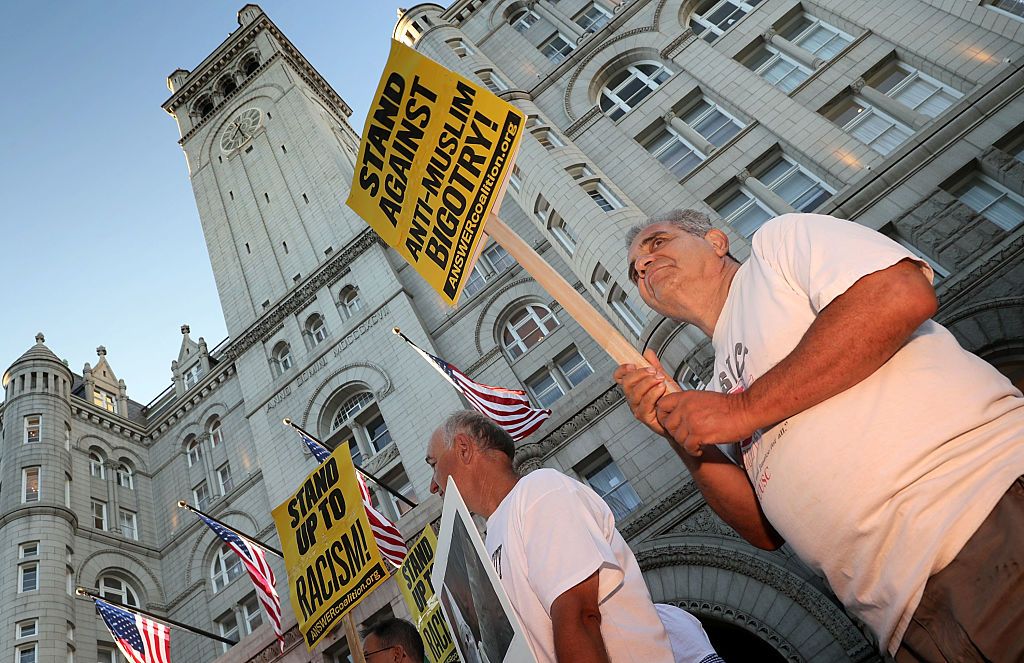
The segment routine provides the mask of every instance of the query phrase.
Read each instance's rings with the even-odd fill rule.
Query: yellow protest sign
[[[295,493],[272,511],[285,559],[292,606],[308,648],[312,649],[361,599],[387,579],[388,575],[369,525],[347,445],[342,445],[304,481]]]
[[[347,204],[369,224],[387,244],[396,249],[448,303],[454,304],[465,282],[485,222],[513,161],[525,122],[523,113],[481,86],[462,77],[395,40],[366,122]]]
[[[459,659],[455,646],[435,595],[431,578],[437,541],[436,536],[431,526],[427,525],[423,533],[410,548],[407,556],[396,575],[396,579],[407,606],[424,643],[429,658],[432,663],[457,663]]]

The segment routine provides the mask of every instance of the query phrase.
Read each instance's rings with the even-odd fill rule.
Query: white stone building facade
[[[174,504],[183,497],[264,540],[277,542],[270,512],[313,467],[312,458],[280,420],[287,416],[333,445],[348,443],[359,460],[421,505],[407,512],[383,493],[379,500],[410,540],[440,513],[423,459],[427,436],[445,413],[463,407],[459,397],[390,333],[393,326],[484,383],[523,387],[555,414],[520,450],[516,461],[523,471],[552,466],[594,485],[612,503],[657,601],[679,604],[700,617],[729,660],[875,661],[875,648],[814,576],[789,551],[764,552],[747,545],[709,511],[673,452],[634,421],[610,377],[614,363],[499,247],[488,247],[458,308],[450,309],[344,205],[359,141],[345,102],[259,8],[248,4],[238,12],[239,27],[201,64],[171,73],[165,109],[177,120],[230,338],[212,350],[185,327],[171,387],[145,406],[130,400],[101,347],[96,365],[74,373],[48,349],[42,336],[4,375],[0,477],[0,583],[8,600],[0,610],[0,650],[20,661],[113,661],[110,639],[89,603],[68,588],[88,586],[167,616],[243,640],[232,648],[175,630],[174,661],[347,661],[343,632],[332,633],[324,646],[307,653],[286,604],[287,652],[281,657],[249,583],[209,530]],[[483,82],[531,118],[501,215],[639,347],[655,349],[680,382],[695,388],[710,376],[710,349],[699,333],[647,314],[625,276],[624,231],[650,214],[674,207],[702,208],[730,235],[742,260],[750,233],[767,217],[796,209],[832,213],[889,233],[937,266],[940,322],[1020,385],[1024,368],[1024,70],[1024,22],[1019,1],[649,0],[457,0],[449,7],[419,4],[400,16],[394,35],[447,67]],[[391,582],[355,609],[357,622],[407,613]]]

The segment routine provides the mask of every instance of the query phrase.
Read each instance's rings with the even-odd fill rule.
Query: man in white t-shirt
[[[787,541],[807,564],[824,574],[840,601],[878,635],[880,649],[904,660],[1024,660],[1024,397],[988,363],[962,349],[948,331],[930,319],[937,309],[930,267],[898,244],[859,224],[815,214],[789,214],[769,221],[753,235],[751,256],[742,266],[729,255],[729,239],[698,211],[679,210],[653,219],[629,237],[629,273],[643,300],[659,314],[696,326],[713,339],[715,366],[709,391],[666,392],[667,377],[650,350],[645,354],[653,367],[620,366],[615,374],[637,419],[672,442],[712,508],[753,545],[771,549]],[[743,463],[738,468],[714,445],[738,442]]]
[[[449,476],[454,479],[470,511],[487,518],[486,546],[498,576],[523,627],[531,650],[539,663],[601,661],[655,663],[703,660],[699,658],[674,658],[669,636],[652,601],[635,557],[616,528],[611,509],[593,490],[553,469],[540,469],[520,478],[513,469],[514,444],[510,436],[493,422],[475,411],[453,413],[431,437],[426,460],[433,470],[431,491],[442,494]],[[693,650],[714,653],[702,632],[706,649],[695,643]]]

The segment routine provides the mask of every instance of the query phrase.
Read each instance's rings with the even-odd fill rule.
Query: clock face
[[[223,151],[230,152],[240,147],[247,142],[261,125],[262,113],[258,108],[252,107],[242,111],[229,121],[221,136],[220,145]]]

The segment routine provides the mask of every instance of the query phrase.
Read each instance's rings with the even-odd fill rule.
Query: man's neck
[[[509,468],[491,476],[487,476],[487,484],[481,489],[479,501],[474,511],[484,518],[489,518],[512,490],[521,477]]]
[[[722,262],[722,270],[719,274],[714,287],[708,292],[707,304],[703,313],[694,320],[693,324],[703,331],[709,338],[713,338],[716,326],[726,303],[733,280],[741,265],[733,259],[727,259]]]

